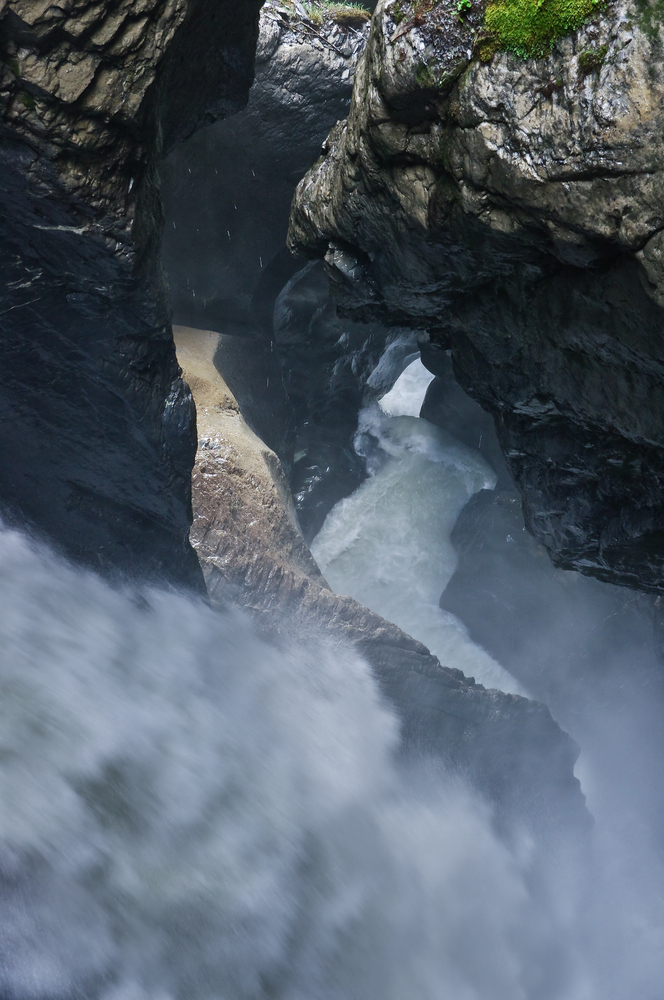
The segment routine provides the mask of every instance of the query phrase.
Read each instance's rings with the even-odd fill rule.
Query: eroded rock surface
[[[439,755],[467,777],[498,805],[500,814],[511,823],[520,816],[541,836],[553,830],[583,828],[587,820],[579,785],[572,773],[577,750],[543,705],[520,697],[487,690],[456,670],[445,669],[423,645],[349,597],[331,592],[301,536],[279,458],[246,426],[236,402],[214,365],[217,334],[188,328],[175,327],[178,357],[195,397],[198,415],[199,445],[193,479],[194,520],[191,534],[213,603],[223,606],[230,601],[248,609],[272,641],[325,636],[342,649],[350,641],[371,665],[386,696],[394,703],[403,722],[404,746]]]
[[[577,34],[561,39],[547,57],[525,60],[505,52],[481,61],[481,5],[463,20],[447,0],[410,19],[401,1],[383,0],[377,6],[366,54],[358,70],[350,117],[331,132],[323,158],[299,185],[292,218],[291,244],[302,253],[325,256],[343,309],[355,317],[426,327],[434,343],[451,350],[458,382],[493,415],[506,460],[523,498],[527,526],[547,548],[555,563],[616,583],[661,591],[664,565],[664,390],[662,352],[664,281],[661,250],[664,228],[664,61],[659,20],[641,4],[625,0],[607,3]]]
[[[194,515],[190,538],[203,567],[210,598],[222,604],[232,599],[245,606],[260,601],[265,590],[275,590],[275,574],[289,572],[326,585],[299,529],[287,482],[277,455],[259,439],[243,419],[237,402],[213,364],[219,338],[218,333],[176,326],[174,332],[178,360],[196,401],[198,448],[192,480]]]
[[[187,539],[190,516],[190,472],[196,446],[192,400],[177,367],[158,255],[162,224],[155,165],[162,152],[204,122],[241,107],[252,80],[260,0],[0,0],[0,231],[2,242],[0,321],[0,414],[0,502],[4,515],[31,526],[73,557],[105,571],[200,586],[200,571]]]
[[[336,121],[347,116],[356,65],[367,41],[368,22],[346,27],[329,18],[316,26],[300,15],[295,4],[268,0],[261,13],[255,68],[256,77],[245,110],[198,133],[171,153],[161,167],[165,209],[168,219],[163,248],[177,322],[218,329],[234,323],[269,326],[271,316],[260,313],[260,303],[254,301],[259,285],[277,281],[274,289],[265,289],[272,305],[279,290],[299,266],[285,250],[290,205],[295,186],[320,153],[321,144]]]

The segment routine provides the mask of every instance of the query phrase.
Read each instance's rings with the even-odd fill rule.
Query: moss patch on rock
[[[604,0],[489,0],[485,13],[485,26],[488,36],[480,53],[482,58],[486,58],[499,49],[511,51],[523,57],[542,56],[550,52],[556,40],[576,30],[603,6]]]
[[[342,25],[350,27],[358,27],[363,23],[370,20],[371,14],[363,5],[356,3],[334,2],[327,0],[314,1],[302,3],[310,22],[321,26],[325,21],[332,20]]]
[[[580,72],[584,75],[597,71],[601,68],[605,60],[608,49],[608,45],[603,45],[596,49],[590,49],[582,51],[578,57],[578,63]]]

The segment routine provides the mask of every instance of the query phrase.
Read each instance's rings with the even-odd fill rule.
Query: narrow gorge
[[[0,0],[2,229],[0,429],[0,1000],[659,1000],[664,972],[664,717],[662,320],[664,42],[659,5],[645,0],[379,0],[371,5],[311,0]]]

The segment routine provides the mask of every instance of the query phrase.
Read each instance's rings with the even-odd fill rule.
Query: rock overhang
[[[419,20],[394,22],[399,3],[382,2],[375,11],[369,43],[357,77],[350,117],[331,137],[320,161],[302,182],[294,200],[290,242],[300,253],[325,255],[341,307],[356,317],[428,328],[434,340],[452,348],[458,379],[496,418],[508,461],[523,494],[528,523],[559,564],[621,583],[660,589],[664,562],[658,534],[663,516],[664,448],[661,377],[664,202],[664,62],[659,32],[646,30],[639,6],[614,1],[537,59],[496,51],[488,62],[471,42],[481,29],[461,22],[445,56],[433,17],[453,12],[453,4],[437,4]],[[439,86],[420,69],[425,59],[440,68]],[[350,269],[334,266],[338,256],[358,263]]]

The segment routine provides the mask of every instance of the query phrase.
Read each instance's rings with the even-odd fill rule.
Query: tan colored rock
[[[194,518],[190,537],[203,568],[210,597],[222,603],[231,595],[245,605],[260,605],[268,598],[278,579],[302,577],[313,581],[320,587],[326,584],[301,534],[283,470],[276,454],[263,443],[245,423],[235,399],[214,366],[214,355],[219,337],[218,333],[177,326],[174,330],[177,355],[196,402],[198,437],[198,448],[192,482]]]
[[[442,667],[423,645],[354,600],[331,592],[299,532],[283,471],[275,454],[248,428],[230,391],[213,365],[218,333],[177,326],[174,331],[178,356],[197,405],[199,444],[193,479],[194,520],[190,540],[198,553],[212,602],[224,607],[231,599],[254,613],[258,626],[274,640],[325,636],[342,650],[347,641],[353,643],[371,665],[385,696],[395,704],[402,720],[404,745],[440,755],[479,785],[510,817],[523,816],[533,830],[550,829],[551,824],[585,825],[587,818],[578,782],[572,775],[576,750],[569,737],[562,733],[544,706],[521,697],[487,690],[456,671]]]
[[[197,406],[198,448],[192,482],[193,523],[190,538],[201,563],[211,599],[222,606],[230,600],[270,615],[276,624],[283,615],[294,616],[300,624],[313,626],[338,638],[348,639],[366,650],[371,643],[386,643],[413,654],[415,658],[440,670],[439,663],[422,644],[348,597],[332,593],[302,536],[281,463],[275,453],[260,440],[244,421],[237,402],[213,364],[219,334],[175,325],[174,332],[177,355]]]
[[[357,644],[371,660],[386,664],[390,647],[434,674],[443,669],[426,647],[351,598],[332,593],[301,534],[286,479],[278,457],[248,427],[230,390],[213,364],[219,334],[176,325],[174,334],[178,359],[195,400],[197,413],[198,447],[192,482],[193,522],[190,539],[202,565],[210,598],[222,606],[230,600],[268,615],[277,628],[282,617]],[[385,646],[380,655],[372,657],[371,647]],[[459,671],[447,671],[450,677],[460,677]]]

